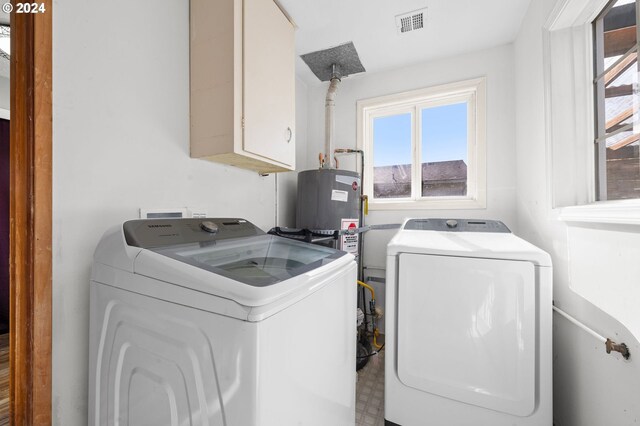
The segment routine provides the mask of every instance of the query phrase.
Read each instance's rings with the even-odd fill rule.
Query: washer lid
[[[93,278],[100,282],[163,299],[176,290],[173,286],[188,290],[190,299],[204,294],[223,298],[251,309],[248,321],[259,321],[318,290],[342,274],[355,268],[354,257],[350,254],[322,246],[309,244],[266,234],[254,225],[243,219],[158,219],[126,222],[123,226],[116,226],[107,231],[95,250]],[[157,284],[143,290],[136,285],[134,280],[113,278],[113,271],[96,279],[101,266],[154,279]]]
[[[262,230],[246,220],[234,218],[201,218],[189,219],[134,220],[123,223],[123,231],[126,245],[146,249],[181,262],[254,287],[266,287],[313,270],[344,255],[346,253],[326,247],[298,242],[265,234]]]
[[[496,259],[529,261],[539,266],[551,266],[551,258],[547,253],[526,241],[508,232],[491,230],[485,231],[474,230],[470,231],[455,231],[431,230],[422,222],[421,229],[408,229],[407,224],[417,223],[410,218],[390,241],[387,248],[387,255],[394,256],[400,253],[414,253]],[[445,225],[447,220],[441,219]]]
[[[162,255],[250,286],[257,287],[266,287],[308,272],[320,267],[340,257],[344,256],[344,252],[321,246],[304,243],[271,235],[261,235],[259,236],[224,240],[208,243],[193,243],[174,246],[150,248],[150,250]]]
[[[252,238],[233,240],[208,246],[192,244],[156,250],[143,249],[135,259],[133,273],[158,280],[159,290],[165,282],[194,291],[195,298],[199,292],[231,300],[245,307],[261,307],[271,305],[270,312],[279,310],[318,290],[354,264],[353,255],[335,250],[273,236],[263,236]]]

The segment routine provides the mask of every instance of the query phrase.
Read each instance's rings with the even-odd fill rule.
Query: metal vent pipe
[[[334,143],[335,123],[334,117],[335,113],[335,99],[338,86],[341,80],[340,77],[338,65],[334,64],[332,66],[332,75],[326,97],[325,102],[325,161],[323,167],[326,168],[333,168]]]

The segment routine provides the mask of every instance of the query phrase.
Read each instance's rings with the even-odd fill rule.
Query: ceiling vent
[[[426,8],[425,8],[399,15],[395,16],[398,34],[402,34],[413,31],[423,29],[424,27],[424,21],[426,14]]]

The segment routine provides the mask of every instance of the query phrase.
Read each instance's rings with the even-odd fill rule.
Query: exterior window
[[[485,208],[484,106],[485,88],[484,78],[371,99],[358,102],[358,144],[365,152],[368,166],[365,171],[364,189],[369,198],[371,209],[432,208]]]
[[[411,111],[406,113],[385,115],[378,117],[372,117],[373,131],[373,165],[374,199],[408,198],[412,197],[412,122],[413,118]]]
[[[607,5],[593,23],[594,29],[594,66],[595,130],[596,196],[599,201],[640,198],[640,159],[639,155],[640,123],[638,119],[639,96],[638,91],[638,29],[636,24],[638,11],[634,0],[614,0]]]
[[[10,27],[7,25],[0,25],[0,58],[8,60],[10,59]]]

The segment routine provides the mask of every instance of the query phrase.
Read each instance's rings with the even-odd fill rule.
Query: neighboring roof
[[[422,171],[423,181],[442,180],[467,180],[467,166],[463,160],[452,160],[454,161],[449,161],[425,163],[422,164]]]
[[[453,161],[431,162],[422,164],[422,178],[423,182],[436,181],[465,181],[467,178],[467,166],[463,160],[451,160]],[[409,183],[411,180],[411,165],[401,165],[374,167],[374,184],[391,182],[402,183]]]

